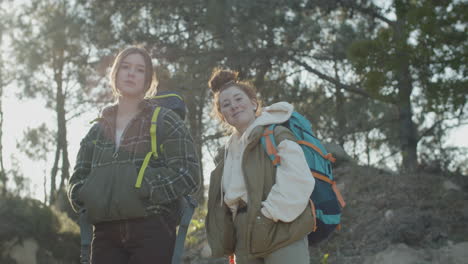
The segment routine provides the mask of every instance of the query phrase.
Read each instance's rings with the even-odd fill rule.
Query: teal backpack
[[[313,132],[311,123],[302,115],[294,111],[289,119],[280,125],[287,127],[294,134],[297,143],[301,146],[311,172],[311,176],[315,177],[315,187],[310,198],[310,202],[315,219],[316,225],[313,232],[308,235],[309,245],[316,244],[329,236],[331,232],[340,227],[342,208],[346,205],[337,187],[332,174],[332,164],[335,160],[331,154],[327,152],[323,145],[315,136]],[[274,124],[265,128],[261,141],[262,145],[275,166],[280,166],[281,161],[277,153],[277,145],[273,134],[274,128],[278,125]]]
[[[170,109],[177,113],[184,120],[186,110],[184,101],[182,97],[176,93],[172,92],[159,92],[149,100],[153,100],[158,106],[153,111],[150,129],[151,145],[151,151],[147,153],[139,172],[135,186],[135,188],[140,188],[143,178],[144,172],[151,158],[158,159],[159,155],[163,148],[163,146],[158,144],[158,135],[159,129],[156,129],[162,124],[161,119],[158,119],[161,107],[165,107]],[[184,249],[184,244],[189,225],[194,211],[197,206],[197,201],[189,195],[180,200],[180,211],[176,213],[180,216],[180,222],[178,222],[178,227],[176,240],[171,264],[180,264]],[[82,264],[90,264],[90,249],[93,231],[93,226],[88,222],[86,210],[84,208],[80,213],[79,219],[81,243],[80,262]]]

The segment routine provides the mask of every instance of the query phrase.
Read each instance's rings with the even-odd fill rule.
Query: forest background
[[[0,44],[2,48],[0,59],[0,195],[7,197],[33,198],[46,207],[54,206],[69,213],[63,199],[80,141],[101,109],[112,101],[107,75],[114,56],[124,47],[138,44],[150,51],[157,66],[160,90],[176,90],[185,97],[188,109],[187,123],[203,162],[204,186],[196,196],[202,205],[214,154],[226,139],[218,124],[210,117],[212,96],[206,84],[213,67],[224,67],[239,71],[242,78],[251,80],[262,96],[265,105],[279,101],[290,101],[297,110],[310,119],[320,139],[340,146],[360,165],[396,172],[416,172],[429,169],[448,174],[468,175],[467,54],[467,2],[462,0],[429,1],[399,0],[390,1],[368,0],[241,0],[237,1],[217,0],[102,1],[66,0],[32,0],[14,1],[2,0],[0,4]]]

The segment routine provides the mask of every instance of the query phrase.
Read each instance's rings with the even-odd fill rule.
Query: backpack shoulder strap
[[[184,250],[184,244],[189,225],[193,214],[195,209],[198,205],[197,201],[189,195],[182,197],[184,203],[184,207],[181,221],[178,228],[172,260],[171,264],[179,264]]]
[[[157,135],[158,119],[161,108],[160,106],[159,106],[155,108],[152,115],[150,128],[151,146],[151,152],[152,156],[157,159],[159,155],[157,145],[158,147],[157,140]]]
[[[137,180],[135,184],[135,188],[140,188],[144,175],[144,173],[152,157],[158,159],[160,153],[158,153],[158,136],[159,132],[158,128],[158,124],[160,124],[160,113],[163,107],[171,109],[177,113],[181,118],[185,118],[185,108],[184,101],[182,97],[176,93],[170,93],[166,92],[152,97],[148,99],[156,100],[157,104],[153,111],[150,128],[151,146],[151,151],[147,153],[145,157],[142,165],[138,174]]]
[[[171,97],[176,97],[181,100],[184,101],[182,97],[182,96],[178,95],[180,94],[174,93],[168,93],[166,94],[156,95],[149,98],[154,99],[161,99]]]
[[[154,109],[154,110],[152,115],[150,128],[151,146],[151,151],[147,153],[142,164],[141,168],[140,168],[135,186],[136,188],[140,188],[143,179],[144,173],[152,156],[153,156],[158,159],[157,140],[157,131],[158,119],[161,109],[160,105]]]
[[[278,155],[277,146],[276,141],[274,135],[274,130],[276,126],[277,125],[273,124],[265,128],[263,134],[261,138],[261,143],[267,154],[270,160],[272,161],[273,165],[277,166],[280,165],[280,158]]]
[[[93,225],[88,221],[87,217],[87,213],[86,209],[84,209],[80,211],[78,221],[80,229],[80,238],[81,242],[80,257],[80,263],[89,263],[90,259],[90,248],[92,240],[93,234]]]
[[[291,140],[293,141],[297,141],[294,135],[287,125],[281,124],[273,124],[265,127],[264,132],[261,138],[261,143],[274,165],[277,166],[281,164],[280,158],[277,153],[278,142],[280,142],[285,139]]]

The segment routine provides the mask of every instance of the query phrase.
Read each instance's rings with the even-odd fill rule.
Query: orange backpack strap
[[[274,129],[276,125],[271,125],[265,129],[261,139],[261,142],[265,149],[269,157],[272,161],[273,165],[277,166],[280,165],[280,156],[278,155],[277,146],[274,137]]]
[[[313,171],[311,171],[313,177],[331,184],[333,190],[336,195],[337,199],[343,209],[346,205],[346,204],[339,190],[336,185],[336,181],[334,181],[325,176]]]
[[[324,158],[334,163],[337,160],[331,155],[333,154],[329,153],[326,155],[324,155],[320,149],[320,148],[309,142],[302,140],[300,140],[296,142],[299,144],[305,145],[313,149],[318,153]]]

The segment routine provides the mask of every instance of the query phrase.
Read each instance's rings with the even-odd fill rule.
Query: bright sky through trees
[[[44,179],[49,179],[51,174],[50,170],[53,162],[53,150],[50,152],[48,160],[33,162],[17,149],[17,145],[22,140],[24,131],[28,128],[35,128],[44,123],[48,127],[53,130],[57,127],[56,122],[56,117],[54,112],[45,108],[45,103],[40,99],[31,100],[19,99],[15,95],[22,90],[19,86],[12,83],[4,88],[3,108],[4,114],[3,126],[4,134],[2,139],[4,148],[3,151],[5,166],[7,170],[13,168],[16,163],[21,173],[31,181],[29,190],[31,195],[41,200],[44,200],[44,190],[43,192]],[[67,137],[69,149],[69,156],[71,168],[73,168],[76,155],[79,145],[81,139],[88,130],[90,126],[89,122],[97,116],[99,109],[89,108],[86,113],[77,118],[70,121],[67,125],[68,132]],[[455,129],[447,139],[446,145],[459,146],[464,146],[468,147],[468,125],[466,124],[461,128]],[[5,68],[10,71],[14,70],[15,65],[10,62],[12,60],[11,49],[8,43],[8,36],[4,35],[2,51],[2,57],[5,62]],[[204,167],[205,171],[205,177],[209,177],[208,173],[212,167],[211,160],[207,159],[208,155],[204,155],[206,162]],[[373,1],[380,6],[391,3],[391,1],[375,0]],[[389,9],[386,14],[388,18],[392,18],[392,11]],[[25,1],[19,1],[15,2],[5,1],[10,4],[15,5]],[[211,69],[206,69],[207,76]],[[48,182],[46,186],[51,186]],[[208,180],[204,182],[207,184]]]
[[[55,121],[53,116],[53,112],[44,108],[41,100],[31,100],[21,101],[10,94],[4,100],[4,112],[5,117],[4,126],[4,137],[3,141],[5,156],[5,165],[7,169],[12,166],[11,154],[20,161],[21,170],[30,181],[29,190],[34,198],[43,200],[44,196],[44,192],[43,188],[44,182],[44,174],[49,178],[52,157],[53,153],[50,153],[49,163],[45,165],[42,161],[38,162],[34,162],[26,158],[24,154],[20,153],[17,149],[16,145],[22,138],[24,130],[28,127],[33,128],[45,123],[53,127]],[[71,121],[69,127],[69,135],[68,137],[70,157],[70,161],[73,168],[80,141],[90,127],[89,121],[95,118],[99,110],[93,110]],[[446,145],[454,146],[463,146],[468,147],[468,125],[464,125],[463,127],[453,130]],[[213,167],[209,164],[205,164],[205,169],[204,176],[206,180],[209,176],[208,171]],[[207,179],[205,183],[210,182]]]

